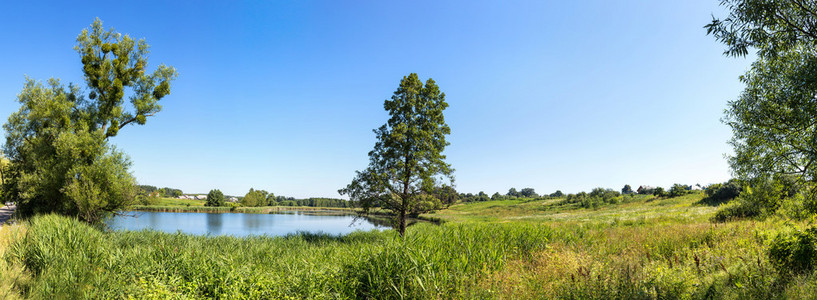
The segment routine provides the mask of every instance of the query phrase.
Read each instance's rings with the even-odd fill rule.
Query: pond
[[[221,213],[190,213],[168,212],[128,212],[124,215],[115,216],[105,223],[113,230],[139,230],[148,229],[171,233],[179,232],[200,235],[220,235],[243,236],[257,235],[282,236],[299,232],[324,233],[335,235],[343,235],[358,230],[389,229],[383,222],[362,218],[355,219],[355,215],[343,214],[324,214],[312,212],[291,211],[278,214]]]

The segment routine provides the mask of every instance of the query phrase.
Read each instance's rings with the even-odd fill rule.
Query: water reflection
[[[159,212],[139,212],[125,216],[117,216],[111,219],[107,223],[113,230],[138,230],[149,229],[173,233],[178,232],[200,234],[244,236],[251,235],[262,235],[279,236],[296,233],[300,231],[317,233],[321,232],[334,235],[345,234],[358,230],[385,229],[390,228],[388,219],[356,219],[355,215],[344,214],[322,215],[312,213],[292,212],[288,214],[255,214],[233,213],[181,213]]]
[[[207,223],[207,231],[214,234],[219,234],[221,233],[221,229],[223,225],[223,214],[215,213],[210,213],[206,215]]]

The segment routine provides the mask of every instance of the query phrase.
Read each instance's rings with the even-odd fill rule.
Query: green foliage
[[[575,194],[568,194],[566,198],[560,203],[566,204],[578,203],[583,208],[597,208],[604,205],[611,204],[617,204],[623,201],[623,198],[620,193],[611,189],[607,189],[599,187],[592,190],[591,193],[582,192]]]
[[[147,64],[148,46],[144,40],[135,41],[127,35],[123,35],[112,30],[105,31],[100,20],[96,19],[90,29],[84,29],[77,39],[77,44],[74,48],[81,56],[84,77],[89,91],[89,106],[86,117],[92,121],[91,131],[99,132],[106,137],[114,136],[125,126],[132,123],[143,125],[148,117],[162,110],[157,102],[170,93],[170,83],[177,75],[175,69],[161,64],[153,73],[146,73]],[[128,87],[133,111],[126,110],[122,105],[123,99]]]
[[[812,271],[817,263],[817,227],[810,227],[804,230],[799,230],[790,228],[777,234],[770,244],[769,249],[769,258],[779,272],[785,275],[806,273]]]
[[[653,190],[652,194],[657,197],[665,197],[669,194],[661,187],[657,187]]]
[[[179,197],[183,195],[183,191],[179,189],[176,189],[168,187],[165,187],[158,190],[161,195],[168,198],[175,198]]]
[[[79,164],[72,167],[67,174],[73,174],[63,192],[68,198],[72,199],[77,208],[77,216],[84,221],[91,223],[99,223],[111,213],[126,207],[130,204],[136,195],[135,179],[128,172],[129,162],[122,153],[115,152],[111,155],[102,155],[89,165]]]
[[[327,198],[309,198],[305,199],[283,198],[276,198],[276,205],[281,206],[291,206],[314,207],[330,207],[343,208],[352,207],[351,202],[343,199]]]
[[[679,197],[687,194],[690,192],[690,188],[687,185],[675,184],[670,188],[668,195],[668,196],[672,198],[675,197]]]
[[[104,31],[100,21],[96,19],[90,30],[84,30],[77,39],[76,50],[81,54],[88,95],[87,99],[79,87],[72,85],[66,87],[53,78],[45,84],[28,79],[17,99],[21,106],[19,110],[11,115],[4,127],[7,134],[3,150],[10,162],[3,172],[5,177],[3,189],[7,199],[17,202],[19,215],[28,215],[44,212],[54,212],[77,217],[89,222],[96,222],[133,202],[136,195],[135,181],[128,169],[130,165],[128,158],[108,144],[107,138],[116,135],[121,128],[138,119],[143,123],[144,115],[152,115],[160,110],[157,101],[169,93],[169,82],[177,75],[172,68],[161,66],[151,75],[145,75],[147,46],[142,40],[137,44],[127,36],[112,31]],[[130,93],[134,112],[128,112],[123,105],[124,92]]]
[[[716,39],[725,44],[727,48],[724,53],[733,56],[744,56],[748,54],[750,48],[758,49],[761,57],[772,56],[799,46],[814,46],[817,41],[817,33],[812,25],[817,18],[817,4],[809,1],[731,0],[724,0],[720,3],[728,9],[729,15],[722,19],[713,18],[712,22],[705,26],[708,34],[713,34]]]
[[[525,224],[416,225],[411,227],[403,238],[391,232],[356,232],[342,237],[305,233],[283,237],[258,237],[238,238],[226,236],[212,237],[142,231],[136,232],[104,232],[68,218],[55,216],[40,216],[28,221],[29,233],[13,244],[7,259],[24,264],[33,274],[33,279],[22,288],[25,297],[41,299],[55,298],[110,299],[137,298],[207,298],[226,299],[241,298],[264,299],[296,298],[341,299],[363,298],[380,299],[413,298],[466,298],[468,290],[479,290],[478,282],[490,273],[503,267],[508,260],[527,256],[546,247],[553,232],[548,226]]]
[[[277,205],[277,203],[276,196],[272,193],[267,193],[266,198],[266,202],[268,206],[273,206]]]
[[[445,185],[440,187],[435,188],[433,194],[438,200],[439,198],[440,203],[446,207],[456,203],[459,199],[459,195],[453,187],[449,185]]]
[[[716,205],[727,202],[739,196],[742,190],[743,190],[742,185],[737,179],[731,179],[725,183],[719,184],[713,184],[709,186],[705,189],[705,193],[708,197],[701,201],[712,205]]]
[[[206,199],[205,206],[214,206],[218,207],[221,206],[225,206],[225,198],[223,193],[219,190],[218,189],[214,189],[209,192]]]
[[[540,196],[535,192],[536,191],[532,188],[524,188],[519,192],[519,196],[523,197],[532,198],[536,198]]]
[[[655,188],[654,187],[646,186],[642,186],[644,185],[640,186],[639,187],[636,192],[641,195],[651,195],[655,192]]]
[[[789,192],[796,193],[786,180],[775,179],[773,180],[756,180],[753,185],[745,187],[738,198],[733,203],[722,208],[715,216],[713,220],[721,222],[729,220],[745,218],[763,218],[775,214],[780,206],[786,198],[794,196]]]
[[[251,188],[245,196],[239,201],[242,206],[248,207],[263,206],[267,205],[266,194],[263,190],[255,190]]]
[[[414,72],[402,79],[398,88],[390,99],[385,101],[384,106],[390,117],[386,124],[375,130],[377,141],[373,150],[369,152],[369,166],[363,171],[358,171],[352,182],[344,188],[339,190],[340,195],[347,195],[366,212],[375,206],[395,213],[400,234],[405,232],[407,215],[416,215],[436,208],[429,204],[429,196],[433,196],[435,188],[445,184],[447,178],[450,186],[453,182],[453,170],[442,153],[448,143],[444,137],[450,133],[450,129],[445,122],[443,111],[449,106],[445,101],[445,96],[433,80],[429,78],[424,85]]]
[[[738,56],[745,56],[750,48],[758,49],[758,57],[749,70],[740,80],[747,86],[737,100],[730,101],[724,120],[733,130],[732,145],[736,153],[729,161],[735,174],[742,179],[770,178],[774,175],[785,174],[797,174],[800,179],[814,182],[817,172],[813,167],[817,145],[813,142],[817,137],[817,127],[812,125],[817,114],[817,53],[814,49],[817,42],[817,34],[813,25],[817,20],[817,3],[810,1],[728,0],[722,2],[729,10],[729,16],[723,19],[714,19],[707,27],[708,31],[727,46],[726,54]]]
[[[631,194],[634,192],[629,184],[625,184],[625,185],[622,189],[621,194]]]

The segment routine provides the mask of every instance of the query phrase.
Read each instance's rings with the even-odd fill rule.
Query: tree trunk
[[[405,235],[406,225],[406,211],[405,209],[401,209],[399,214],[398,229],[399,233],[401,237]]]

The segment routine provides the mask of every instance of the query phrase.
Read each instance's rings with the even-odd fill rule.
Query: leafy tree
[[[459,196],[457,192],[453,187],[448,185],[445,185],[440,187],[436,188],[434,194],[439,199],[441,203],[447,207],[457,202]]]
[[[277,203],[276,196],[272,193],[268,193],[266,196],[266,201],[268,206],[273,206],[277,205]]]
[[[730,201],[731,200],[738,197],[742,191],[743,187],[740,181],[736,179],[731,179],[725,183],[719,184],[713,184],[707,187],[704,191],[707,197],[701,201],[710,204],[715,205]]]
[[[688,186],[679,184],[675,184],[670,188],[669,193],[669,197],[677,197],[685,195],[689,193]]]
[[[533,198],[539,197],[539,196],[535,191],[533,188],[523,188],[519,193],[522,197],[526,197]]]
[[[4,172],[3,190],[7,198],[20,204],[18,212],[23,215],[52,212],[74,216],[89,222],[99,222],[106,216],[132,203],[137,193],[135,181],[129,171],[130,163],[126,155],[109,144],[108,138],[116,136],[121,129],[130,124],[145,124],[147,118],[161,110],[158,101],[170,93],[170,83],[177,75],[173,68],[161,65],[152,73],[146,73],[148,46],[143,40],[137,41],[111,30],[105,31],[97,18],[89,29],[85,29],[77,38],[77,44],[74,49],[80,54],[86,86],[83,90],[72,84],[65,86],[53,78],[45,84],[28,78],[17,100],[21,105],[20,109],[11,115],[5,125],[6,139],[3,151],[10,161]],[[123,100],[127,91],[131,106],[127,108]]]
[[[629,184],[625,184],[625,185],[622,189],[621,193],[624,194],[631,194],[634,192]]]
[[[817,183],[817,172],[814,168],[817,150],[817,128],[813,121],[817,116],[817,48],[817,2],[797,0],[780,1],[764,0],[725,0],[721,2],[731,11],[725,19],[715,19],[706,26],[708,33],[727,46],[725,53],[732,56],[746,56],[751,48],[757,50],[757,60],[740,80],[747,86],[737,99],[729,102],[724,121],[733,129],[733,137],[730,142],[736,154],[730,158],[730,165],[739,179],[749,180],[759,178],[766,180],[777,174],[795,174],[802,180]]]
[[[164,197],[175,198],[179,197],[183,195],[183,191],[179,189],[169,188],[170,187],[166,187],[159,189],[160,194],[164,196]]]
[[[247,207],[262,206],[267,204],[265,192],[261,190],[254,190],[252,187],[248,192],[240,201],[241,205]]]
[[[512,196],[517,197],[519,196],[519,192],[515,189],[517,188],[510,188],[507,194],[507,196]]]
[[[358,171],[352,182],[344,188],[339,190],[340,194],[349,196],[366,213],[371,208],[377,206],[395,213],[398,232],[403,236],[406,228],[406,216],[415,215],[435,209],[434,198],[438,204],[440,200],[430,196],[436,187],[445,184],[446,178],[449,185],[453,183],[453,170],[449,164],[444,161],[445,157],[442,153],[448,143],[444,137],[451,132],[444,119],[443,112],[448,105],[445,101],[445,96],[433,80],[429,78],[424,85],[414,72],[402,79],[398,88],[390,99],[385,101],[384,106],[390,117],[386,124],[374,131],[377,139],[374,149],[369,152],[369,167],[363,171]]]
[[[564,195],[562,191],[558,190],[557,191],[551,194],[550,193],[550,197],[552,197],[557,198],[565,196]]]
[[[208,194],[206,200],[205,206],[225,206],[225,199],[224,195],[221,191],[217,189],[212,189]]]
[[[663,197],[667,196],[667,194],[663,188],[661,187],[657,187],[653,189],[653,195],[659,197]]]
[[[495,192],[491,197],[492,200],[499,200],[502,198],[502,194],[501,196],[498,192]]]
[[[478,201],[482,202],[491,200],[489,196],[483,191],[480,191],[477,196],[478,198],[477,202]]]

